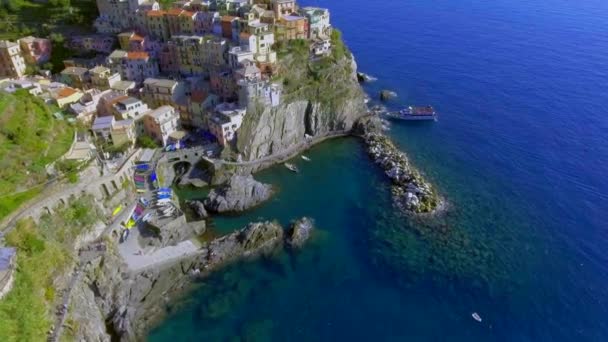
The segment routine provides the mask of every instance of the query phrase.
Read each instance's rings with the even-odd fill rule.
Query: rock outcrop
[[[292,223],[286,233],[286,242],[290,247],[295,248],[301,248],[310,238],[313,231],[314,226],[314,222],[309,218],[302,218]]]
[[[392,192],[395,205],[400,209],[407,212],[422,213],[432,213],[441,207],[442,201],[433,188],[410,163],[408,159],[404,153],[398,150],[388,137],[381,134],[373,133],[369,133],[364,136],[365,141],[368,146],[368,152],[374,161],[384,169],[386,174],[391,180],[393,184]]]
[[[252,175],[233,175],[227,183],[211,191],[208,196],[203,202],[206,209],[213,212],[219,213],[244,211],[258,205],[267,200],[272,196],[273,190],[271,186],[262,183],[255,180]]]
[[[209,216],[202,201],[194,200],[189,200],[185,202],[196,215],[198,219],[204,219],[208,217]]]
[[[396,97],[397,97],[397,93],[393,91],[387,90],[382,90],[380,93],[380,100],[385,101],[387,101]]]
[[[246,257],[250,257],[258,254],[271,252],[282,245],[283,239],[283,228],[277,222],[268,222],[251,223],[241,230],[211,242],[208,246],[206,255],[207,269],[212,269],[239,258]]]

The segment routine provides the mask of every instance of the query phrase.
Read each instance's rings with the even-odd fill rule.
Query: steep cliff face
[[[364,100],[364,94],[356,78],[356,64],[350,55],[339,60],[305,61],[292,56],[285,57],[278,66],[279,79],[284,85],[284,92],[281,105],[273,108],[251,105],[238,132],[237,147],[244,160],[251,160],[277,154],[295,147],[306,139],[306,135],[313,137],[321,137],[332,132],[350,131],[357,119],[366,114],[367,110]]]

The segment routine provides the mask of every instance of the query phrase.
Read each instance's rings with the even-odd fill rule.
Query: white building
[[[117,101],[113,104],[113,110],[116,116],[122,119],[138,119],[140,116],[149,111],[148,105],[141,100],[133,97],[126,97],[128,98],[121,99]]]
[[[76,115],[76,119],[86,124],[90,123],[93,119],[97,112],[97,108],[100,98],[107,92],[102,92],[97,89],[91,89],[86,91],[85,91],[84,95],[80,98],[78,102],[70,104],[69,107],[71,112]]]
[[[24,75],[26,68],[26,63],[24,58],[21,53],[21,49],[19,44],[5,40],[0,41],[0,76],[16,77],[20,77]]]
[[[239,105],[242,107],[247,107],[253,103],[259,103],[263,105],[274,107],[278,106],[281,102],[281,96],[282,90],[280,85],[266,81],[258,80],[249,80],[243,79],[238,81],[239,90],[238,94],[239,100]]]
[[[234,140],[237,136],[237,132],[241,125],[242,125],[243,119],[246,113],[246,108],[238,107],[235,104],[223,103],[216,107],[216,111],[211,116],[208,123],[210,132],[216,137],[219,143],[223,146]]]
[[[234,46],[229,51],[229,66],[233,69],[239,68],[241,63],[246,60],[254,60],[254,56],[253,52],[247,49],[240,46]]]

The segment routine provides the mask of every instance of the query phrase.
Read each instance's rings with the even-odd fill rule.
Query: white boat
[[[284,166],[291,171],[295,173],[299,173],[299,169],[293,164],[289,163],[285,163]]]
[[[437,121],[437,113],[432,106],[417,107],[413,106],[410,106],[397,112],[391,112],[386,114],[387,117],[392,119],[412,121],[425,120],[430,120]]]
[[[152,218],[152,213],[147,213],[142,219],[143,222],[147,222],[151,220],[150,219]]]
[[[304,155],[302,155],[301,158],[306,161],[310,162],[311,160],[310,158]]]

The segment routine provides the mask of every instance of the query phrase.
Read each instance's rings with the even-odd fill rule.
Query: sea
[[[384,0],[301,0],[301,4],[330,8],[333,25],[342,31],[345,41],[355,55],[360,70],[378,79],[363,86],[375,101],[381,89],[394,90],[399,96],[387,104],[391,110],[408,105],[433,105],[439,113],[439,122],[393,122],[388,134],[448,201],[450,209],[442,216],[421,219],[401,215],[392,209],[389,184],[383,173],[370,161],[361,142],[351,137],[329,141],[304,152],[312,160],[293,159],[302,172],[296,175],[279,165],[255,176],[280,190],[270,202],[240,216],[215,218],[210,224],[217,234],[227,233],[255,220],[277,220],[284,225],[305,215],[314,218],[317,230],[309,244],[300,251],[285,251],[254,261],[238,263],[197,282],[197,287],[183,299],[167,304],[168,318],[150,331],[147,339],[156,341],[608,341],[608,0]]]

